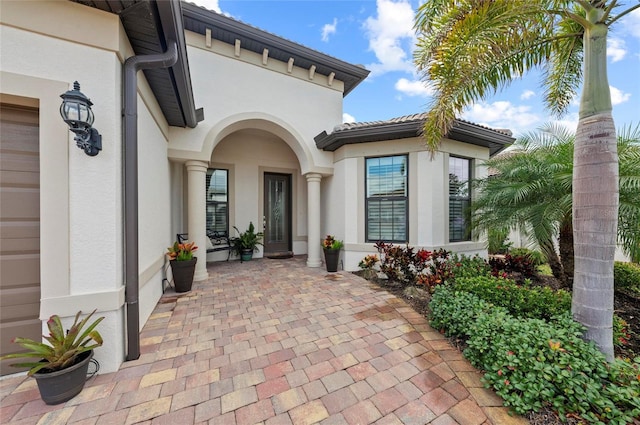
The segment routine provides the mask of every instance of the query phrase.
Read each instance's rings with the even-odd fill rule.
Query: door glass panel
[[[291,211],[290,175],[276,174],[265,173],[264,193],[265,197],[264,214],[265,252],[270,253],[287,252],[291,250],[291,217],[290,219]]]

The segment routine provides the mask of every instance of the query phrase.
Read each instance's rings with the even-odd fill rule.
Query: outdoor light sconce
[[[92,127],[94,120],[94,115],[91,107],[93,104],[80,90],[80,85],[76,80],[72,89],[59,96],[63,99],[60,109],[60,113],[63,119],[75,135],[74,139],[77,146],[90,156],[96,156],[102,148],[102,137],[96,129]]]

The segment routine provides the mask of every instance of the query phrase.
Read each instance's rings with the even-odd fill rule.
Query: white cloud
[[[356,122],[356,118],[351,115],[347,113],[343,113],[342,123],[352,123]]]
[[[540,121],[540,117],[531,111],[531,106],[515,105],[508,101],[497,101],[490,104],[486,103],[477,103],[468,108],[463,112],[462,117],[466,120],[493,128],[506,128],[511,130],[515,133],[521,133],[533,129]]]
[[[326,41],[325,42],[329,41],[329,37],[331,34],[335,34],[337,29],[337,18],[334,18],[333,23],[331,24],[325,24],[322,28],[322,41]]]
[[[624,40],[619,38],[612,38],[607,39],[607,57],[611,58],[612,62],[617,62],[623,59],[627,52]]]
[[[419,80],[414,80],[412,81],[405,78],[400,78],[395,85],[395,89],[404,94],[412,97],[416,96],[421,97],[428,97],[432,96],[434,92],[433,88],[427,85],[423,82]]]
[[[636,38],[640,38],[640,8],[635,10],[631,13],[622,18],[621,21],[624,22],[624,26],[629,33]]]
[[[394,1],[390,0],[377,0],[377,17],[368,17],[364,25],[369,41],[369,49],[375,53],[379,63],[370,64],[366,67],[371,70],[373,75],[377,75],[392,71],[398,71],[415,72],[411,56],[411,49],[414,44],[415,36],[413,29],[414,11],[407,0]]]
[[[534,91],[530,90],[526,90],[520,95],[520,99],[523,100],[527,100],[535,96],[536,95]]]
[[[219,0],[189,0],[198,5],[214,11],[218,13],[222,13],[219,4]]]
[[[609,86],[610,89],[612,105],[617,105],[625,102],[629,100],[631,96],[631,94],[629,93],[625,93],[615,87],[611,86]]]

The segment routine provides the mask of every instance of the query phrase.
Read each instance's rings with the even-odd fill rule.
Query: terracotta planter
[[[93,355],[93,350],[78,355],[78,360],[74,365],[62,370],[50,372],[37,371],[33,376],[36,380],[42,400],[49,405],[59,404],[68,401],[80,393],[84,386],[87,378],[88,365]]]
[[[197,258],[196,256],[190,260],[184,261],[171,260],[170,262],[173,276],[173,281],[176,292],[186,292],[191,291]]]
[[[339,261],[340,255],[340,249],[331,249],[323,248],[325,260],[326,270],[329,272],[337,272],[338,268]]]

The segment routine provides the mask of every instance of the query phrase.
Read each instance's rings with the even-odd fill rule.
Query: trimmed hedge
[[[547,287],[528,287],[520,286],[511,280],[484,276],[468,278],[456,278],[454,288],[472,293],[486,301],[505,308],[513,315],[517,317],[549,319],[554,316],[565,313],[571,309],[571,294],[565,291],[555,291]]]

